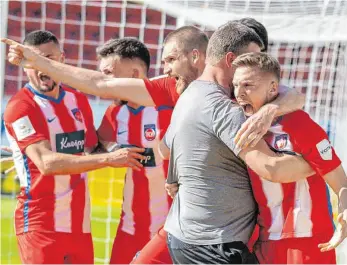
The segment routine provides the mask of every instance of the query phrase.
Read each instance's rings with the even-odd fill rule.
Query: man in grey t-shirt
[[[178,179],[181,185],[170,212],[165,227],[168,232],[187,243],[203,245],[210,244],[218,244],[231,241],[240,241],[247,243],[254,227],[256,206],[254,201],[246,167],[242,160],[237,157],[239,151],[235,146],[233,140],[245,118],[242,108],[232,102],[226,90],[214,82],[198,80],[192,83],[182,95],[177,104],[173,114],[170,129],[166,137],[169,142],[171,154],[168,176],[168,181]]]
[[[207,51],[206,68],[199,80],[192,83],[182,95],[178,101],[173,114],[170,127],[165,138],[170,151],[170,163],[168,175],[168,181],[178,181],[180,185],[179,191],[175,198],[164,229],[169,232],[168,241],[170,253],[175,263],[217,263],[221,264],[236,263],[254,263],[246,246],[254,227],[256,206],[254,202],[246,167],[242,159],[259,175],[274,181],[279,174],[283,174],[295,164],[295,174],[304,176],[312,172],[310,168],[301,158],[288,156],[278,157],[268,148],[263,140],[254,148],[248,148],[240,152],[234,145],[234,138],[238,129],[245,120],[242,109],[234,104],[230,99],[233,71],[231,63],[239,54],[247,52],[259,52],[262,44],[258,37],[253,31],[239,23],[229,22],[218,29],[211,37]]]

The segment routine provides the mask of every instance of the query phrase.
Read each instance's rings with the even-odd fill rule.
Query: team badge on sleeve
[[[275,147],[277,150],[281,150],[285,149],[286,145],[287,147],[288,139],[288,135],[286,134],[283,134],[275,136]]]
[[[332,160],[332,147],[330,143],[327,139],[324,139],[316,145],[318,151],[320,155],[323,160]]]
[[[83,121],[82,115],[79,109],[77,108],[71,110],[76,120],[80,122],[84,122]]]
[[[19,141],[20,141],[32,135],[36,132],[28,116],[25,116],[21,118],[12,123],[12,126],[18,140]]]
[[[144,133],[145,139],[149,141],[153,141],[155,139],[156,135],[156,128],[155,124],[146,124],[148,125],[144,125]]]

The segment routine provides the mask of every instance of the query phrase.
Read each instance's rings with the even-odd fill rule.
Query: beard
[[[43,93],[45,93],[53,91],[57,85],[57,83],[48,76],[46,75],[41,75],[39,78],[42,83],[47,83],[44,85],[40,84],[40,86],[38,88],[39,91]],[[50,81],[52,81],[52,83],[51,85],[47,84]]]
[[[39,87],[39,91],[43,93],[45,93],[53,91],[57,85],[58,84],[53,81],[52,85],[51,86]]]
[[[190,66],[186,72],[187,73],[183,76],[184,75],[176,75],[176,90],[178,94],[182,94],[190,84],[192,82],[198,78],[198,69],[191,66]]]

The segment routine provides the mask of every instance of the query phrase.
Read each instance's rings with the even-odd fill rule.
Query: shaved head
[[[178,47],[181,51],[187,52],[191,52],[193,49],[197,49],[201,52],[206,53],[206,51],[208,43],[208,38],[206,34],[202,31],[196,27],[192,26],[184,26],[173,31],[168,34],[164,41],[164,45],[171,42],[176,42]]]

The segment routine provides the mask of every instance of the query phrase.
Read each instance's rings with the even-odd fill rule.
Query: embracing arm
[[[299,92],[295,89],[291,89],[287,87],[283,86],[280,86],[280,92],[277,98],[273,101],[263,106],[263,108],[267,108],[272,109],[275,111],[275,117],[278,117],[303,108],[303,107],[305,103],[305,94]]]
[[[215,106],[215,107],[212,119],[212,128],[216,136],[227,145],[229,149],[233,151],[235,155],[239,156],[256,174],[270,181],[277,182],[291,182],[306,178],[314,173],[314,172],[308,164],[302,157],[276,153],[270,149],[266,142],[262,139],[255,147],[248,147],[242,150],[236,145],[234,140],[237,132],[244,122],[245,118],[243,111],[240,107],[234,104],[230,99],[220,98]]]
[[[273,182],[286,183],[294,182],[299,180],[304,179],[315,173],[308,163],[301,157],[299,156],[283,154],[284,153],[276,153],[271,150],[263,139],[254,147],[250,147],[246,148],[239,153],[239,157],[258,175],[263,178]]]

